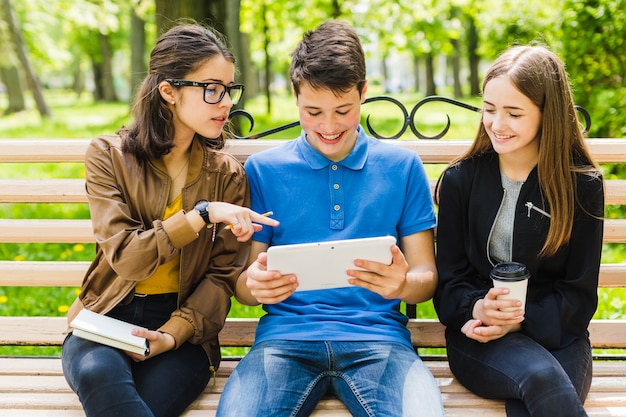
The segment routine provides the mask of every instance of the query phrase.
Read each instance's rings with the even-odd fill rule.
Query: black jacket
[[[569,244],[561,247],[555,256],[544,258],[537,257],[547,236],[550,218],[538,211],[527,207],[528,202],[548,213],[547,203],[543,200],[535,167],[522,187],[516,209],[511,260],[526,264],[532,275],[529,281],[525,318],[521,331],[549,349],[565,346],[579,338],[588,338],[587,327],[597,307],[597,289],[603,233],[604,189],[601,175],[576,174],[576,180],[579,205],[575,209],[572,234]],[[489,273],[495,261],[488,257],[488,241],[503,195],[497,154],[492,153],[461,162],[444,173],[440,187],[437,235],[437,263],[439,282],[433,303],[440,319],[449,329],[459,330],[471,317],[474,303],[483,297],[492,286]]]

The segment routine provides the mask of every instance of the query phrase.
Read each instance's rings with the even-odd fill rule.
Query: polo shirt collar
[[[358,135],[353,148],[346,158],[336,163],[352,170],[359,170],[363,168],[367,159],[368,151],[368,141],[367,136],[360,125],[357,130]],[[303,130],[300,136],[297,140],[297,146],[307,164],[314,170],[322,169],[328,166],[333,162],[311,146],[306,139],[306,134]]]

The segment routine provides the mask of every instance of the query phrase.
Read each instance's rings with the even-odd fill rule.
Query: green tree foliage
[[[625,59],[622,53],[626,36],[626,0],[527,0],[523,2],[475,0],[242,0],[186,0],[182,3],[159,0],[22,0],[12,2],[22,24],[24,39],[38,74],[46,87],[75,86],[76,91],[93,79],[105,45],[110,47],[115,90],[125,92],[117,98],[126,99],[131,89],[130,43],[130,17],[132,11],[145,22],[147,51],[157,35],[156,18],[174,21],[185,9],[195,13],[204,10],[219,20],[239,9],[241,41],[235,39],[231,28],[226,34],[232,44],[246,58],[237,60],[247,87],[246,98],[252,98],[257,91],[264,91],[269,115],[270,97],[289,92],[288,73],[291,52],[305,30],[310,30],[326,19],[335,17],[352,22],[362,38],[368,58],[378,60],[382,73],[379,80],[377,73],[370,80],[372,85],[386,84],[387,78],[397,74],[398,55],[407,74],[413,74],[413,82],[406,83],[429,95],[436,93],[451,96],[450,79],[467,91],[468,79],[471,95],[478,94],[484,67],[508,46],[518,43],[540,42],[548,45],[566,61],[578,103],[590,111],[593,118],[591,137],[626,136],[624,87]],[[446,71],[443,85],[435,85],[435,80],[442,80],[443,65],[451,63],[456,72]],[[180,10],[170,16],[156,4]],[[459,95],[462,90],[455,88],[454,93]],[[97,85],[97,80],[86,85]]]
[[[575,88],[576,102],[591,111],[593,122],[589,137],[626,137],[626,54],[626,0],[567,0],[562,25],[562,47],[568,70]]]
[[[523,2],[513,1],[504,1],[496,2],[481,0],[476,2],[477,24],[479,31],[481,55],[492,61],[503,50],[515,44],[525,44],[533,42],[539,42],[553,47],[558,26],[558,18],[562,11],[561,1],[555,0],[527,0]]]

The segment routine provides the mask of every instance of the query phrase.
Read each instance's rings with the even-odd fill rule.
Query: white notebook
[[[361,259],[379,262],[388,265],[392,262],[391,247],[397,242],[393,236],[382,236],[384,237],[363,238],[311,243],[271,246],[267,252],[267,270],[279,270],[283,275],[292,273],[296,275],[298,280],[297,291],[349,287],[347,269],[359,269],[354,264],[354,260]]]
[[[132,335],[130,330],[142,327],[107,316],[93,312],[87,309],[82,309],[69,325],[73,328],[73,335],[89,340],[113,347],[147,356],[149,353],[149,343],[145,338]]]

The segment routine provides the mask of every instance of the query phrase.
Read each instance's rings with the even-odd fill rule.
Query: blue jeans
[[[534,416],[566,417],[587,416],[583,406],[584,401],[589,391],[592,375],[592,361],[590,341],[580,339],[568,346],[560,349],[548,350],[526,335],[519,333],[511,333],[502,338],[483,344],[468,338],[460,332],[446,330],[448,356],[451,370],[460,383],[475,393],[485,398],[505,399],[507,416],[511,417]]]
[[[258,416],[309,416],[321,398],[328,393],[335,394],[346,406],[353,416],[422,416],[444,416],[440,391],[433,376],[412,348],[399,343],[376,342],[292,341],[266,341],[255,345],[236,367],[226,384],[218,406],[217,416],[249,417]]]
[[[205,351],[201,346],[184,343],[176,350],[166,352],[142,362],[134,362],[120,350],[79,338],[70,334],[64,342],[62,352],[62,364],[65,377],[69,385],[77,394],[82,404],[87,417],[174,417],[178,416],[193,402],[206,386],[210,378],[209,361]],[[135,298],[127,305],[117,306],[108,315],[154,330],[164,323],[176,307],[177,294],[166,294]]]

